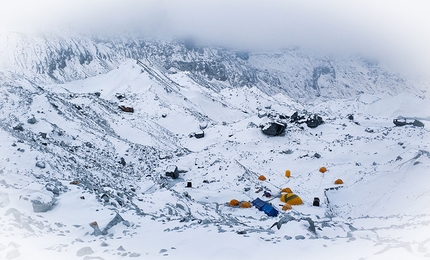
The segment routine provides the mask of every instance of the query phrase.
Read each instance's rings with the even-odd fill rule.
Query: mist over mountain
[[[424,1],[413,1],[407,5],[397,1],[346,3],[332,0],[322,3],[311,1],[275,1],[270,4],[260,2],[194,1],[64,1],[43,0],[37,2],[15,1],[0,11],[3,26],[0,37],[0,259],[167,259],[255,259],[280,257],[280,248],[288,248],[288,257],[300,259],[424,259],[430,255],[430,205],[428,184],[430,180],[430,82],[425,73],[427,32],[422,27]]]
[[[308,101],[318,97],[328,99],[333,98],[352,97],[360,93],[380,93],[397,94],[403,92],[409,92],[419,95],[427,96],[428,81],[414,78],[404,77],[399,74],[388,71],[374,60],[370,60],[357,56],[346,59],[337,59],[332,57],[307,54],[298,49],[286,49],[274,52],[254,52],[199,45],[189,39],[181,41],[166,41],[128,36],[118,37],[90,37],[77,34],[54,34],[50,33],[38,34],[4,33],[1,41],[2,59],[0,65],[4,81],[27,81],[38,84],[64,83],[93,76],[110,71],[129,59],[139,61],[168,75],[181,71],[186,72],[190,79],[216,91],[226,88],[251,87],[255,86],[267,94],[285,94],[293,98]]]
[[[382,0],[377,2],[368,0],[351,3],[338,0],[321,2],[309,1],[272,1],[268,3],[259,0],[245,1],[196,1],[182,0],[173,2],[148,0],[104,1],[61,1],[46,0],[38,1],[21,0],[5,3],[0,12],[0,27],[10,31],[30,32],[71,30],[92,35],[96,34],[121,35],[129,33],[146,37],[173,40],[189,38],[204,46],[221,46],[231,49],[240,49],[246,51],[270,51],[299,47],[307,53],[347,58],[356,55],[377,61],[395,72],[410,75],[429,75],[428,71],[430,55],[427,47],[430,43],[430,34],[427,28],[429,2],[424,0],[415,0],[411,2]]]

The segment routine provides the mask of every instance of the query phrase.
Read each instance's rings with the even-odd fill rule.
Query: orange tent
[[[318,170],[322,173],[325,173],[327,171],[326,167],[322,167]]]
[[[239,206],[240,202],[238,200],[234,199],[233,199],[229,202],[229,206]]]
[[[283,205],[282,210],[287,211],[288,210],[292,210],[292,206],[289,204],[287,203]]]
[[[252,206],[250,202],[246,201],[245,201],[240,204],[240,208],[251,208]]]
[[[338,184],[343,184],[344,183],[342,179],[338,179],[333,183]]]
[[[258,179],[262,181],[265,181],[266,179],[267,178],[263,175],[260,175]]]
[[[291,174],[291,171],[290,170],[286,170],[285,173],[285,177],[290,178]]]

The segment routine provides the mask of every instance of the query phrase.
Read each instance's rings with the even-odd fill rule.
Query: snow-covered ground
[[[326,100],[316,99],[311,103],[301,104],[284,95],[268,96],[256,88],[226,88],[218,92],[207,90],[188,78],[185,71],[168,76],[177,84],[163,85],[134,61],[129,61],[109,73],[60,85],[42,86],[42,90],[27,84],[19,87],[2,87],[0,148],[0,259],[120,259],[132,257],[139,259],[259,259],[266,257],[305,259],[422,259],[430,257],[430,100],[405,93],[392,96],[385,94],[361,94],[355,98]],[[271,119],[266,114],[291,116],[295,111],[320,114],[325,123],[315,128],[289,123],[283,136],[268,136],[263,134],[258,125]],[[228,206],[229,200],[252,201],[257,198],[270,202],[281,213],[276,217],[270,217],[255,207],[243,208]],[[303,199],[303,204],[283,212],[279,191],[287,187]],[[394,126],[392,120],[400,116],[418,118],[426,127]],[[173,164],[179,168],[179,179],[165,178],[165,169]],[[118,105],[134,107],[134,113],[120,112]],[[189,137],[191,133],[200,132],[203,127],[204,138]],[[314,196],[322,201],[319,207],[313,206]],[[344,185],[334,185],[336,179],[343,179]],[[285,170],[291,170],[291,178],[285,177]],[[266,181],[258,180],[259,175],[265,175]],[[326,167],[326,173],[319,172],[320,167]],[[264,192],[272,194],[271,198],[263,196]]]

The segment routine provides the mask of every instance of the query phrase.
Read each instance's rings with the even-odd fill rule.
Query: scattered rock
[[[20,124],[18,125],[14,127],[13,126],[13,130],[20,131],[24,131],[24,129],[22,125]]]
[[[36,164],[37,167],[44,169],[46,167],[46,163],[42,161],[37,161]]]
[[[171,165],[166,168],[166,170],[165,175],[171,177],[173,179],[177,179],[179,176],[179,172],[177,166],[173,165]]]
[[[203,122],[199,124],[200,131],[201,130],[203,130],[207,128],[208,124],[207,122]]]
[[[76,254],[79,258],[80,257],[87,255],[95,253],[94,252],[91,247],[84,247],[80,249],[79,249]]]
[[[124,158],[122,156],[119,163],[124,166],[126,166],[126,162]]]
[[[0,208],[6,207],[10,202],[9,198],[9,194],[4,192],[0,191]]]
[[[262,131],[263,133],[270,136],[277,136],[282,134],[286,128],[286,125],[282,123],[278,122],[271,122],[264,125],[263,124]]]
[[[100,229],[97,222],[95,221],[93,222],[92,222],[89,224],[93,229],[94,230],[92,234],[93,235],[97,236],[102,235],[102,231]]]
[[[46,200],[46,198],[44,197],[38,197],[38,198],[31,200],[34,212],[46,212],[52,209],[53,208],[56,201],[57,200],[53,197],[52,196],[50,200]]]
[[[115,217],[110,221],[102,231],[102,234],[105,235],[106,235],[109,229],[114,226],[118,224],[119,223],[123,222],[124,220],[119,213],[116,213]]]
[[[14,259],[20,256],[20,252],[19,250],[15,248],[16,249],[13,249],[7,253],[6,258],[7,260]]]
[[[27,120],[27,123],[31,124],[35,124],[37,121],[34,116],[33,117]]]
[[[199,138],[203,138],[204,136],[204,131],[198,131],[200,132],[196,132],[194,136],[199,139]]]

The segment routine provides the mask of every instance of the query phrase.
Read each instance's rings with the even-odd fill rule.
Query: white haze
[[[273,50],[284,48],[299,47],[303,50],[318,54],[343,56],[359,55],[376,60],[396,71],[413,75],[430,75],[430,31],[427,27],[430,23],[427,13],[430,8],[430,2],[425,0],[402,1],[398,0],[379,0],[347,1],[337,0],[315,1],[308,0],[294,1],[290,0],[268,1],[257,0],[237,1],[220,0],[214,1],[198,0],[124,0],[120,1],[110,0],[65,0],[61,1],[51,0],[10,0],[0,5],[0,23],[9,30],[27,31],[37,29],[47,30],[67,27],[73,30],[115,34],[128,33],[137,33],[151,37],[191,39],[204,44],[218,45],[246,50]]]

